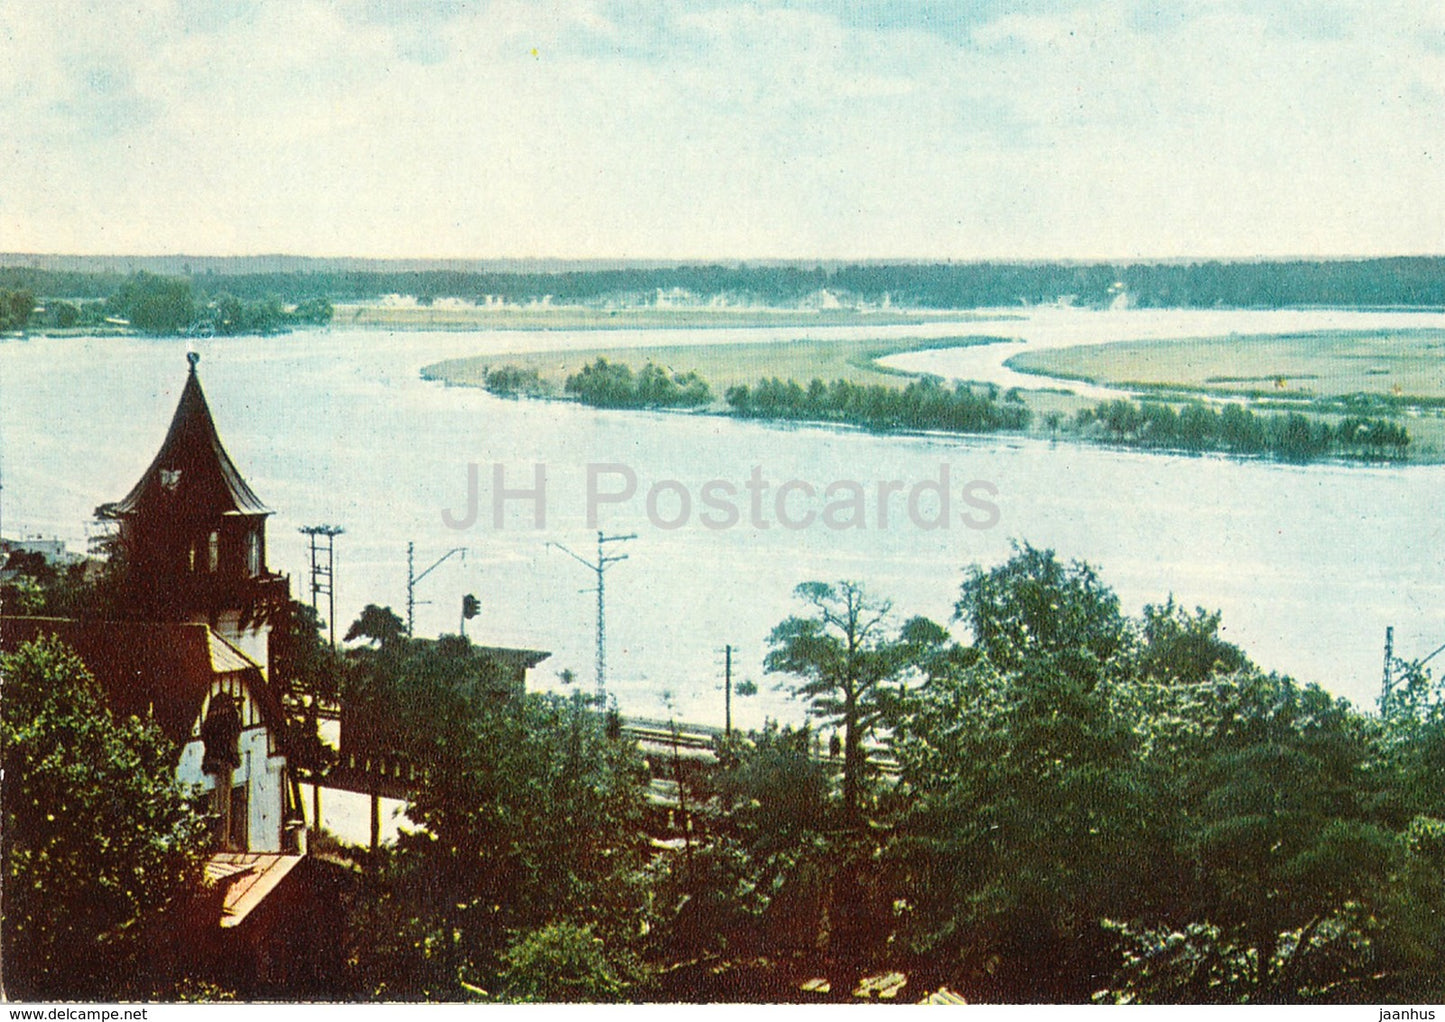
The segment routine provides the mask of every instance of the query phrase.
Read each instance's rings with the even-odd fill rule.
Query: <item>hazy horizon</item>
[[[414,256],[381,257],[270,252],[224,254],[192,252],[161,252],[150,254],[130,252],[0,252],[0,266],[51,270],[93,272],[119,268],[151,269],[155,272],[185,273],[185,263],[217,264],[274,263],[277,267],[258,272],[284,272],[285,263],[309,269],[336,268],[356,270],[416,271],[441,270],[540,273],[617,269],[640,269],[714,265],[729,267],[820,267],[825,269],[861,265],[899,266],[954,265],[1031,265],[1098,266],[1285,263],[1296,262],[1342,263],[1386,260],[1445,259],[1445,246],[1436,251],[1385,253],[1370,255],[1296,253],[1269,255],[1089,257],[1053,256],[966,259],[926,256],[886,258],[772,257],[637,257],[495,256],[490,257]]]
[[[994,3],[777,0],[750,3],[458,0],[402,5],[376,0],[211,3],[159,0],[121,7],[62,0],[0,8],[0,128],[0,248],[19,253],[236,256],[286,253],[319,258],[683,262],[754,261],[1131,261],[1372,257],[1439,252],[1445,240],[1440,161],[1445,143],[1445,8],[1431,0],[1400,0],[1352,10],[1323,0],[1293,4],[1187,0],[1167,7],[1131,0],[1022,0],[1005,11]]]

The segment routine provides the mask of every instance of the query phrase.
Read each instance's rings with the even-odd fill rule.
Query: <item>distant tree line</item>
[[[272,294],[261,297],[240,297],[226,290],[197,290],[189,278],[140,272],[121,279],[92,274],[77,296],[64,285],[77,283],[75,275],[29,271],[20,274],[8,269],[0,271],[0,278],[23,277],[40,272],[43,293],[56,296],[47,300],[37,321],[33,289],[0,290],[0,329],[22,329],[28,326],[65,329],[95,327],[122,319],[139,331],[162,335],[200,332],[221,335],[272,333],[294,325],[325,325],[334,313],[330,299],[312,294],[292,303]],[[68,302],[67,298],[90,298]]]
[[[129,278],[104,304],[109,315],[126,320],[134,327],[147,333],[164,334],[199,332],[227,335],[272,333],[296,324],[322,325],[330,321],[333,309],[329,300],[315,297],[304,300],[288,313],[279,297],[244,300],[227,292],[196,295],[189,279],[140,272]]]
[[[649,408],[700,407],[712,402],[713,396],[709,386],[694,372],[672,373],[649,362],[636,374],[625,364],[607,362],[605,358],[601,357],[566,379],[564,391],[586,404],[603,408]]]
[[[1350,416],[1334,424],[1297,413],[1260,415],[1234,403],[1217,410],[1200,403],[1188,403],[1177,411],[1168,405],[1151,402],[1137,403],[1120,398],[1078,411],[1074,423],[1083,434],[1093,434],[1129,446],[1269,455],[1292,461],[1308,461],[1334,453],[1376,458],[1403,458],[1411,439],[1405,427],[1387,420]]]
[[[759,304],[792,304],[825,289],[859,300],[928,308],[979,308],[1072,301],[1084,306],[1105,307],[1123,293],[1135,307],[1268,308],[1318,305],[1431,307],[1445,305],[1445,257],[1402,257],[1372,259],[1229,262],[1109,263],[972,263],[745,266],[706,265],[551,272],[415,271],[309,271],[241,274],[198,273],[186,278],[197,293],[212,298],[228,293],[244,301],[278,300],[292,305],[323,296],[333,301],[362,301],[397,292],[422,299],[498,297],[519,303],[549,298],[563,304],[654,300],[659,292],[683,291],[703,299],[722,296]],[[105,298],[120,292],[134,277],[116,273],[54,271],[23,267],[0,267],[0,287],[63,298]]]
[[[840,378],[828,384],[815,377],[806,388],[794,380],[764,379],[752,388],[742,384],[728,389],[724,397],[733,412],[740,417],[845,423],[877,430],[903,429],[984,432],[1026,428],[1031,414],[1014,390],[998,400],[998,388],[990,385],[978,390],[964,382],[949,388],[935,377],[926,376],[899,388],[879,384],[859,385]]]

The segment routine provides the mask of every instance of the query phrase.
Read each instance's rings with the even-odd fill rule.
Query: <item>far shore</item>
[[[1005,321],[1019,317],[999,311],[898,309],[889,307],[868,308],[820,308],[714,307],[650,305],[613,308],[565,305],[490,306],[465,303],[439,302],[428,305],[415,304],[391,305],[375,303],[335,304],[331,326],[343,328],[406,331],[500,331],[666,329],[730,329],[871,326],[901,326],[957,322]]]

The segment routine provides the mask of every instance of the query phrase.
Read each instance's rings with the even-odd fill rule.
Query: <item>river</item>
[[[418,585],[417,634],[456,631],[462,594],[478,594],[483,613],[468,626],[475,641],[553,651],[532,676],[533,688],[561,689],[564,668],[592,688],[596,597],[590,572],[553,543],[594,558],[596,534],[587,520],[588,465],[610,465],[595,481],[607,493],[636,478],[634,497],[598,506],[600,528],[638,538],[608,548],[627,557],[606,571],[608,690],[627,713],[721,723],[723,646],[733,645],[735,678],[757,680],[761,694],[734,702],[735,721],[746,726],[803,712],[761,669],[769,629],[796,608],[790,590],[802,580],[859,579],[903,614],[948,620],[965,564],[1001,562],[1017,538],[1093,563],[1130,611],[1166,598],[1223,611],[1226,636],[1260,662],[1368,706],[1377,695],[1384,627],[1394,624],[1400,652],[1419,656],[1445,640],[1441,574],[1442,524],[1436,505],[1445,467],[1293,466],[1224,458],[1150,454],[1015,438],[893,437],[839,429],[768,425],[705,415],[605,412],[562,403],[511,401],[420,380],[419,367],[444,358],[509,350],[815,337],[1005,335],[1020,342],[898,356],[909,367],[1014,385],[1003,359],[1023,347],[1123,339],[1443,325],[1440,314],[1184,312],[1089,312],[1048,308],[1006,321],[815,329],[432,334],[316,330],[277,337],[198,340],[201,376],[224,442],[241,471],[270,508],[269,561],[305,592],[304,524],[337,523],[337,616],[342,628],[369,602],[405,608],[406,542],[416,542],[416,571],[461,547]],[[157,450],[185,377],[184,341],[123,338],[0,339],[0,455],[4,534],[56,536],[81,546],[93,507],[124,495]],[[491,516],[495,465],[511,490],[533,488],[537,465],[545,466],[544,521],[530,497],[506,500],[500,529]],[[470,465],[476,465],[481,508],[475,525],[450,529],[442,515],[465,516]],[[703,503],[708,483],[713,498],[732,490],[735,522]],[[860,491],[860,503],[823,521],[830,500]],[[937,487],[947,473],[948,525],[938,528]],[[834,528],[851,516],[863,527]]]

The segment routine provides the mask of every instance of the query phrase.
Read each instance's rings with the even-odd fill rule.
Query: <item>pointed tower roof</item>
[[[250,516],[271,514],[239,473],[221,443],[197,376],[198,353],[190,352],[187,357],[191,368],[165,440],[149,468],[124,499],[99,509],[105,517],[130,517],[155,512],[192,518],[229,514]]]

